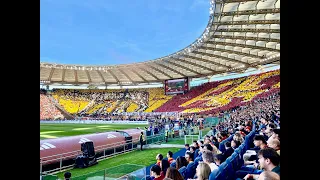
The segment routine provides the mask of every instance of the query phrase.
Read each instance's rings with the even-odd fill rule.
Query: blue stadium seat
[[[185,175],[185,179],[186,179],[190,178],[191,179],[195,176],[196,172],[197,165],[193,162],[190,162],[187,166],[186,172]]]
[[[225,140],[224,140],[220,142],[219,145],[219,150],[223,153],[226,151],[224,143],[227,141]]]
[[[198,155],[199,149],[196,149],[194,153],[194,161],[195,159]]]
[[[202,156],[200,156],[198,157],[194,160],[194,162],[197,166],[201,160],[202,161],[203,161]]]
[[[171,163],[170,166],[170,167],[174,167],[175,169],[176,165],[176,161],[175,161]]]
[[[219,166],[219,170],[217,174],[216,175],[215,179],[218,180],[228,180],[228,176],[229,177],[227,173],[227,169],[229,164],[225,162],[223,163]]]
[[[186,178],[186,168],[187,170],[186,166],[181,167],[179,170],[178,170],[180,174],[184,177],[185,180]]]
[[[218,175],[219,169],[216,169],[212,171],[209,176],[209,180],[215,180],[216,178],[217,173]]]
[[[226,140],[230,142],[232,141],[234,134],[233,134],[226,139]]]

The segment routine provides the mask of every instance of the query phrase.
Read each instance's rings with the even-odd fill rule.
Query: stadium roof
[[[153,60],[138,63],[115,65],[107,65],[93,66],[70,64],[60,64],[40,62],[40,83],[50,84],[54,83],[67,84],[86,84],[107,85],[111,84],[126,85],[135,85],[143,83],[161,82],[165,80],[186,77],[198,77],[209,76],[229,72],[240,72],[250,68],[258,68],[265,64],[276,63],[280,62],[280,0],[216,0],[215,3],[211,0],[210,16],[207,26],[202,35],[187,47],[170,55]]]

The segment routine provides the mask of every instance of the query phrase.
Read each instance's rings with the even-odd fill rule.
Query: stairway
[[[69,113],[55,100],[51,95],[47,95],[52,103],[58,108],[64,117],[68,119],[69,120],[75,119],[75,117]]]

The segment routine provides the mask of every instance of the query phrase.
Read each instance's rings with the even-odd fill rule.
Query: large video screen
[[[180,79],[166,80],[165,83],[165,92],[167,95],[170,94],[175,94],[186,93],[189,89],[189,85],[188,78],[182,78],[184,79]]]

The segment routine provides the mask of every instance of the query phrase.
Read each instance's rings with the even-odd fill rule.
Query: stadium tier
[[[217,82],[210,82],[194,88],[186,94],[182,95],[178,95],[173,98],[159,108],[154,111],[156,112],[160,112],[177,111],[185,113],[189,113],[212,114],[232,108],[247,103],[251,101],[256,97],[263,97],[267,95],[271,92],[280,92],[280,70],[272,71],[254,75],[235,79],[225,80]]]
[[[45,94],[41,91],[41,119],[63,117],[61,111],[74,115],[85,117],[99,117],[100,115],[115,114],[120,114],[126,112],[177,112],[186,113],[209,114],[213,114],[246,104],[260,98],[266,97],[271,93],[275,93],[280,92],[280,70],[276,70],[244,77],[213,82],[209,82],[193,88],[185,94],[175,95],[165,95],[163,88],[135,89],[101,90],[84,90],[62,89],[56,89],[49,93]],[[58,109],[54,106],[63,107]]]
[[[57,108],[52,99],[50,99],[50,97],[44,94],[44,92],[40,90],[40,119],[51,119],[62,118],[64,117],[58,108]]]

